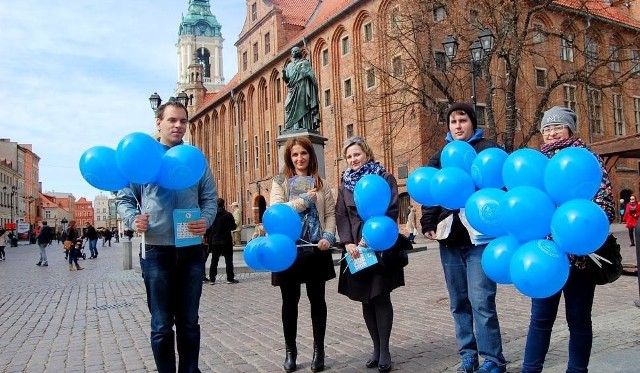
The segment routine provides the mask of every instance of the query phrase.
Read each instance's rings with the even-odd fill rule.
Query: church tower
[[[208,92],[215,92],[222,88],[225,84],[223,73],[222,56],[223,41],[221,27],[216,18],[211,12],[209,0],[189,0],[188,14],[183,15],[179,28],[179,39],[176,45],[177,49],[178,84],[176,92],[186,91],[188,86],[193,83],[192,75],[193,69],[192,63],[195,55],[198,63],[202,66],[202,83]]]

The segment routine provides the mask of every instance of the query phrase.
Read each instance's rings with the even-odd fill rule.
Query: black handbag
[[[409,260],[408,257],[407,250],[411,250],[413,247],[410,241],[403,235],[399,234],[396,243],[390,249],[378,252],[376,251],[378,261],[381,266],[389,269],[402,268],[408,265]]]
[[[616,281],[623,273],[622,259],[620,251],[620,246],[613,235],[609,235],[604,244],[594,253],[610,262],[610,264],[603,260],[599,260],[600,266],[590,259],[589,265],[589,269],[594,280],[597,285],[604,285]]]

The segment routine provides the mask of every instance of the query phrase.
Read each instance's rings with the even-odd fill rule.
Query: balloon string
[[[145,232],[141,232],[141,258],[144,259],[146,258],[146,243]],[[139,209],[140,214],[142,214],[142,206],[141,202],[144,191],[144,186],[145,185],[141,184],[141,188],[140,201],[137,199],[135,193],[133,194],[134,198],[136,200],[138,211]]]

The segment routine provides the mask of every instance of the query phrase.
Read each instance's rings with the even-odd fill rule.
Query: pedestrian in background
[[[550,344],[552,329],[557,316],[560,298],[564,294],[566,316],[569,332],[567,372],[587,372],[592,346],[593,335],[591,314],[596,284],[589,270],[589,257],[569,254],[570,270],[567,282],[559,292],[547,298],[532,298],[531,315],[522,368],[522,373],[542,372],[545,359]],[[541,131],[544,142],[539,150],[550,158],[563,149],[571,147],[588,148],[584,141],[576,136],[576,123],[577,117],[574,111],[565,107],[555,106],[545,112],[541,124]],[[597,154],[592,153],[599,161],[602,172],[602,180],[599,189],[592,200],[605,211],[610,223],[614,220],[616,215],[611,183],[603,162]]]
[[[69,225],[65,234],[67,239],[64,242],[65,249],[67,249],[67,252],[69,264],[69,271],[81,270],[85,269],[79,265],[78,260],[81,256],[82,242],[79,238],[78,232],[76,228],[76,220],[69,221]]]
[[[48,262],[47,258],[46,249],[47,245],[51,244],[53,237],[53,231],[51,227],[49,227],[47,221],[42,221],[42,225],[39,232],[38,236],[36,238],[38,245],[40,249],[40,260],[36,264],[37,266],[41,266],[45,267],[48,266]]]
[[[217,211],[215,219],[211,227],[208,229],[207,240],[212,258],[210,268],[209,283],[213,285],[216,281],[218,264],[220,256],[224,256],[226,271],[226,279],[228,284],[235,284],[239,282],[234,276],[233,257],[233,241],[232,232],[236,227],[233,215],[225,210],[225,202],[223,198],[218,198],[217,203]]]
[[[440,206],[427,207],[423,205],[421,219],[422,231],[428,239],[438,240],[440,257],[450,301],[450,308],[455,324],[455,330],[461,362],[458,372],[501,373],[506,372],[506,361],[503,355],[502,343],[495,299],[497,290],[497,284],[486,276],[481,265],[481,260],[486,244],[472,241],[470,234],[459,217],[460,210],[450,210]],[[474,107],[465,103],[455,103],[448,108],[447,117],[448,124],[447,143],[454,141],[464,141],[473,146],[477,153],[487,148],[498,147],[497,143],[483,137],[485,131],[477,128],[477,121]],[[441,169],[440,156],[443,149],[439,149],[429,161],[428,166]],[[450,226],[450,233],[445,237],[439,234],[438,227]],[[479,365],[479,355],[484,359],[482,366]]]
[[[342,260],[338,288],[339,293],[361,303],[364,320],[373,344],[373,351],[365,364],[368,369],[377,367],[380,372],[387,372],[391,370],[392,364],[389,345],[393,321],[393,306],[391,300],[391,292],[396,288],[404,285],[404,272],[402,267],[384,267],[378,264],[353,274],[348,270],[346,260]],[[341,184],[339,188],[336,206],[336,219],[338,233],[343,247],[342,254],[343,258],[347,253],[355,260],[361,255],[358,247],[368,247],[367,243],[362,236],[364,221],[357,211],[354,199],[354,187],[362,177],[372,174],[384,177],[391,190],[391,200],[385,215],[396,221],[399,213],[398,194],[396,179],[385,168],[375,161],[373,151],[366,141],[360,137],[351,137],[345,142],[342,154],[349,168],[343,173]]]
[[[408,233],[408,240],[413,244],[415,244],[415,238],[417,234],[417,217],[415,213],[415,209],[413,205],[412,204],[409,208],[409,212],[407,216],[406,228]]]
[[[240,208],[238,202],[233,202],[231,205],[232,209],[232,213],[236,227],[232,232],[233,234],[233,245],[241,245],[242,218],[242,213]]]
[[[327,319],[327,307],[325,299],[325,283],[336,276],[330,249],[336,243],[335,232],[335,204],[330,187],[319,177],[318,160],[312,143],[307,138],[290,138],[284,145],[284,165],[280,174],[273,179],[270,197],[271,205],[283,203],[293,208],[301,217],[304,222],[302,236],[305,242],[299,241],[298,255],[291,267],[281,272],[272,272],[272,285],[280,287],[282,298],[282,318],[286,355],[283,367],[286,372],[296,371],[297,347],[296,343],[297,333],[298,306],[301,295],[301,284],[304,283],[311,308],[311,317],[313,337],[313,355],[310,368],[314,372],[324,371],[324,343]]]
[[[176,247],[175,224],[173,217],[174,209],[200,209],[200,219],[187,222],[187,230],[193,235],[202,237],[215,218],[217,193],[210,167],[206,166],[201,179],[193,186],[180,190],[171,190],[154,183],[144,185],[133,183],[117,192],[116,203],[118,212],[126,226],[145,234],[144,258],[141,263],[151,320],[150,342],[158,372],[176,372],[176,348],[178,353],[177,371],[187,373],[200,372],[198,365],[201,335],[199,321],[199,308],[204,276],[203,243],[189,246]],[[188,128],[188,112],[185,106],[175,101],[169,101],[156,109],[156,127],[160,143],[165,150],[183,144],[183,138]]]
[[[635,246],[635,229],[637,225],[638,217],[638,213],[640,213],[638,210],[638,204],[636,200],[636,197],[632,195],[629,202],[626,206],[624,216],[625,226],[628,230],[630,241],[630,246]]]
[[[103,234],[102,232],[103,238],[103,248],[105,245],[105,243],[108,243],[108,246],[111,247],[111,243],[112,233],[110,229],[104,229]]]
[[[5,261],[6,259],[5,248],[7,244],[8,240],[7,239],[7,230],[0,228],[0,261]]]
[[[98,257],[97,243],[98,239],[98,233],[94,227],[89,222],[85,222],[85,230],[83,238],[87,239],[89,243],[89,247],[91,255],[89,259],[93,259]]]

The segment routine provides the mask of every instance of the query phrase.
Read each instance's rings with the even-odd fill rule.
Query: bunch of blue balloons
[[[119,143],[115,150],[106,146],[97,146],[87,149],[80,158],[79,165],[81,174],[88,183],[98,189],[106,191],[115,191],[123,188],[132,183],[144,184],[151,183],[156,183],[164,188],[176,190],[188,188],[198,182],[206,170],[206,161],[204,156],[198,148],[188,145],[181,145],[175,146],[166,151],[160,143],[152,137],[144,133],[132,133],[125,136]]]
[[[391,190],[389,185],[383,177],[375,174],[370,174],[361,178],[356,184],[354,190],[354,199],[358,213],[365,222],[362,231],[362,235],[364,240],[368,246],[377,251],[383,251],[392,247],[397,241],[399,230],[396,222],[389,217],[385,215],[391,201]]]
[[[509,155],[500,148],[487,149],[474,156],[475,150],[466,142],[454,141],[444,147],[441,158],[442,170],[424,166],[411,173],[407,182],[407,189],[412,198],[423,205],[432,206],[439,205],[449,209],[464,209],[464,216],[473,229],[480,235],[494,238],[483,252],[482,265],[487,276],[498,283],[512,284],[522,293],[533,298],[549,297],[562,289],[569,275],[569,262],[567,254],[585,255],[593,252],[605,242],[609,229],[608,218],[602,209],[591,200],[597,192],[602,180],[602,173],[598,159],[588,149],[573,147],[562,149],[550,159],[540,152],[532,149],[520,149]]]
[[[302,221],[298,213],[291,207],[285,204],[275,204],[266,209],[263,216],[263,223],[267,236],[256,237],[247,244],[243,254],[245,262],[248,266],[257,271],[266,270],[274,272],[280,272],[286,270],[295,262],[297,255],[296,241],[300,238],[302,231]]]

